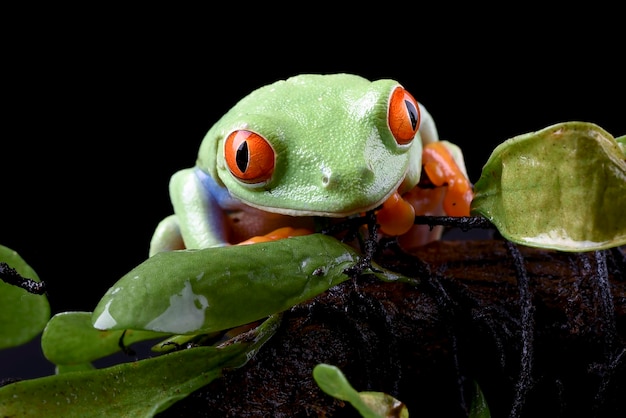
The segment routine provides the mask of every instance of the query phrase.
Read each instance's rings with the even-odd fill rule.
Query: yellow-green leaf
[[[592,251],[626,244],[626,161],[620,146],[613,136],[597,125],[585,122],[565,122],[534,132],[514,137],[499,145],[493,152],[475,185],[475,197],[472,203],[472,213],[486,216],[506,239],[523,245],[567,251]]]

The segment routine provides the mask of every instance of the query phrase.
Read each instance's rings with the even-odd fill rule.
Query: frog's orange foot
[[[377,212],[377,222],[380,226],[380,231],[387,235],[394,236],[402,235],[407,232],[414,225],[415,212],[413,206],[405,200],[396,192],[383,203],[383,207]]]
[[[472,186],[467,178],[455,161],[452,155],[443,143],[439,142],[426,144],[423,149],[422,160],[423,168],[430,181],[436,186],[447,186],[447,190],[443,203],[443,208],[447,215],[452,216],[469,216],[470,212],[470,205],[473,198],[473,191]]]
[[[307,235],[312,233],[314,231],[304,228],[283,227],[275,230],[265,235],[252,237],[248,239],[237,244],[238,245],[245,245],[257,243],[262,242],[273,241],[285,238],[296,236]]]

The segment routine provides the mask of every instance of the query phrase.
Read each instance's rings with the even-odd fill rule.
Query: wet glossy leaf
[[[134,343],[169,335],[147,331],[128,330],[102,331],[94,328],[91,321],[92,312],[63,312],[52,317],[43,331],[41,342],[43,352],[46,358],[54,364],[68,366],[89,363],[97,359],[105,357],[121,350],[119,343],[122,333],[124,333],[123,344],[127,347]]]
[[[568,122],[551,126],[541,130],[512,138],[499,145],[493,152],[475,185],[475,197],[472,203],[472,213],[483,215],[495,225],[503,236],[511,241],[524,245],[568,251],[588,251],[608,248],[626,244],[626,161],[618,143],[611,135],[597,125],[584,122]]]
[[[253,338],[221,347],[197,347],[131,363],[127,363],[104,369],[69,372],[58,375],[17,382],[0,388],[0,416],[33,417],[101,417],[105,416],[124,417],[151,417],[203,386],[221,376],[223,367],[239,367],[246,363],[275,332],[278,324],[276,320],[269,320],[255,330]]]
[[[344,271],[360,259],[353,249],[331,237],[319,233],[256,244],[157,253],[129,272],[113,285],[98,304],[93,313],[93,325],[99,329],[136,329],[185,334],[218,331],[249,323],[282,311],[307,300],[348,279]]]
[[[353,388],[341,370],[335,366],[321,363],[315,366],[313,370],[313,376],[317,384],[325,393],[338,399],[350,402],[355,409],[365,418],[382,418],[389,417],[408,418],[408,411],[405,405],[401,402],[389,395],[381,392],[372,392],[370,391],[358,392]]]
[[[6,283],[0,279],[0,349],[18,346],[29,342],[43,330],[50,316],[50,308],[47,296],[32,294],[21,288]],[[0,260],[14,269],[22,276],[39,282],[39,278],[35,272],[16,251],[0,245]]]
[[[0,388],[0,415],[5,416],[34,417],[51,416],[76,417],[116,416],[121,417],[151,417],[159,411],[220,376],[222,367],[231,363],[240,364],[245,356],[245,348],[236,344],[221,350],[211,347],[200,347],[164,355],[160,357],[123,364],[105,369],[67,373],[31,380],[22,381]]]

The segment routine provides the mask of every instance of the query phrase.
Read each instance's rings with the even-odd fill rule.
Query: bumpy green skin
[[[404,177],[412,150],[416,159],[421,158],[421,141],[415,141],[416,147],[398,146],[387,126],[387,112],[390,93],[400,84],[393,80],[380,80],[373,82],[354,75],[341,74],[337,75],[302,75],[258,89],[241,101],[219,120],[206,135],[199,152],[198,166],[223,183],[234,196],[252,205],[267,210],[282,210],[290,214],[300,214],[346,215],[377,206],[396,188]],[[224,164],[222,144],[224,137],[235,129],[250,129],[264,134],[278,152],[275,176],[265,188],[251,187],[234,179]]]
[[[354,250],[331,237],[319,233],[245,246],[232,246],[182,251],[162,252],[148,259],[120,279],[105,295],[94,310],[92,317],[94,328],[115,330],[126,329],[144,330],[182,334],[218,331],[249,323],[282,311],[307,300],[348,279],[344,270],[358,262],[359,256]]]
[[[315,216],[342,217],[376,208],[401,185],[406,190],[418,183],[421,170],[422,144],[439,140],[435,125],[425,108],[420,105],[421,119],[420,130],[410,145],[399,145],[393,138],[387,122],[387,113],[390,95],[399,82],[386,79],[372,82],[356,75],[344,74],[317,75],[303,74],[262,87],[243,98],[208,131],[200,147],[196,166],[176,172],[170,181],[170,194],[175,213],[159,225],[152,240],[150,254],[178,248],[201,248],[224,245],[227,241],[224,225],[224,211],[241,209],[242,205],[259,209],[263,212],[295,216]],[[245,184],[234,178],[225,165],[223,147],[226,136],[238,129],[252,130],[262,135],[270,142],[276,153],[275,171],[270,181],[262,186]]]
[[[626,161],[619,144],[610,134],[595,124],[584,122],[567,122],[554,125],[541,130],[512,138],[499,145],[493,152],[474,187],[475,195],[472,205],[472,213],[483,215],[492,221],[505,238],[524,245],[568,251],[588,251],[602,249],[626,244]]]

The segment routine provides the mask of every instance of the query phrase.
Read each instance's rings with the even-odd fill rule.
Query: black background
[[[131,14],[76,11],[73,18],[49,19],[43,10],[33,22],[30,15],[19,15],[21,24],[5,38],[1,153],[0,243],[17,251],[48,285],[52,313],[92,310],[101,296],[120,277],[147,257],[149,240],[156,224],[171,212],[167,188],[170,175],[194,164],[199,143],[210,126],[241,97],[262,85],[300,73],[355,73],[370,79],[391,78],[398,80],[429,109],[439,128],[440,137],[461,145],[472,182],[476,181],[492,149],[505,139],[562,121],[579,120],[597,123],[615,136],[626,134],[625,82],[623,36],[608,21],[582,13],[575,19],[563,20],[564,16],[545,17],[539,14],[517,23],[507,17],[451,20],[402,10],[389,18],[373,12],[354,20],[335,19],[330,11],[306,22],[300,16],[268,22],[251,13],[227,16],[193,11],[172,17],[167,10],[146,10]],[[29,377],[31,372],[8,368],[10,355],[23,356],[24,351],[12,350],[0,354],[1,373]],[[38,364],[33,357],[19,365]]]

